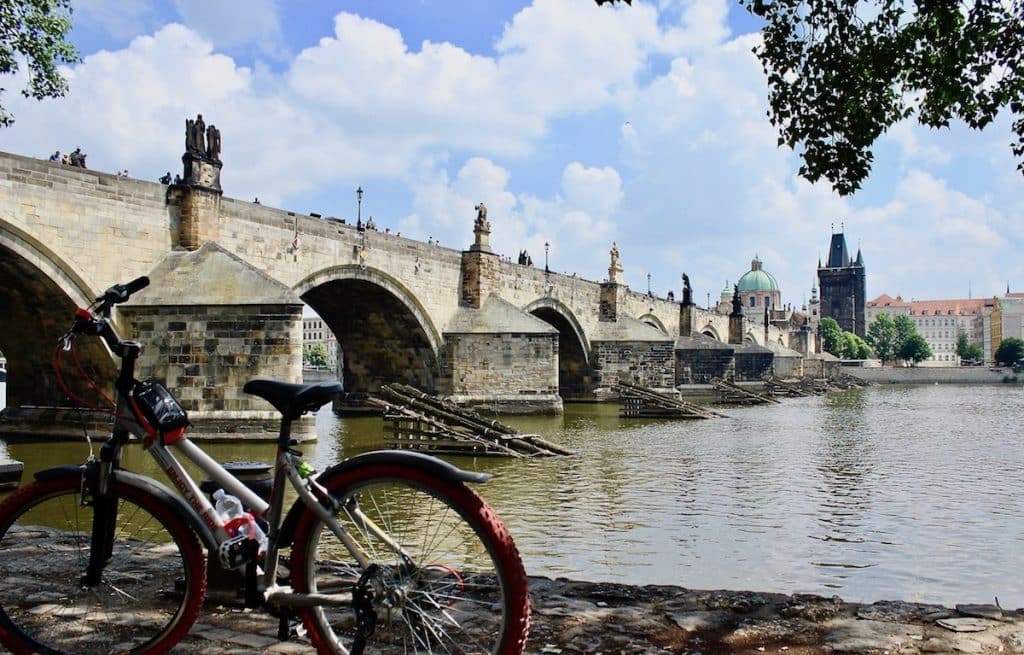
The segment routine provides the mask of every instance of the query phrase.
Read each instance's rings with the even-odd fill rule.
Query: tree
[[[994,358],[997,364],[1008,366],[1017,366],[1024,358],[1024,340],[1010,336],[1009,338],[1003,339],[995,353]]]
[[[895,351],[898,357],[899,350],[902,346],[910,337],[918,334],[917,328],[912,320],[908,316],[899,315],[894,318],[893,321],[896,332],[896,338],[894,344]]]
[[[956,118],[976,129],[983,129],[1005,108],[1013,115],[1011,150],[1021,161],[1017,168],[1024,172],[1024,41],[1024,0],[967,0],[963,2],[916,2],[908,9],[906,0],[832,0],[824,3],[801,0],[739,0],[748,11],[766,21],[762,45],[754,49],[763,66],[769,85],[770,120],[780,130],[779,144],[802,149],[800,174],[813,183],[824,176],[841,195],[856,191],[869,174],[873,159],[871,148],[881,134],[896,123],[915,114],[919,123],[932,128],[946,127]]]
[[[833,355],[840,356],[842,345],[842,332],[837,323],[833,318],[829,317],[822,318],[819,326],[822,340],[822,348]]]
[[[71,27],[71,0],[5,0],[0,7],[0,74],[13,74],[19,70],[20,61],[23,57],[28,68],[28,80],[26,88],[22,89],[22,95],[40,100],[49,97],[62,97],[68,89],[67,83],[58,70],[58,65],[75,63],[79,61],[77,50],[64,39]],[[14,122],[13,116],[0,105],[0,127],[6,127]]]
[[[961,363],[981,363],[984,359],[984,354],[980,345],[974,343],[970,343],[965,332],[960,331],[957,338],[956,353],[961,360]]]
[[[906,361],[910,361],[914,365],[932,356],[932,352],[930,347],[926,340],[919,334],[915,332],[901,344],[897,353],[898,357]]]
[[[303,361],[305,365],[315,368],[321,368],[327,366],[328,360],[327,351],[325,345],[319,342],[306,344],[303,349]]]
[[[841,341],[841,357],[848,359],[853,359],[860,360],[869,358],[871,355],[871,347],[855,333],[843,331]]]
[[[893,318],[887,314],[880,314],[868,325],[865,342],[874,350],[875,354],[883,363],[895,359],[897,332]]]

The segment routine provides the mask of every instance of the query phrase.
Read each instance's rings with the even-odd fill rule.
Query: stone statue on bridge
[[[477,211],[477,215],[474,226],[475,231],[480,230],[488,232],[490,231],[490,225],[487,219],[487,209],[484,203],[482,201],[473,208]]]
[[[221,135],[219,129],[211,124],[206,130],[206,157],[212,161],[220,161],[219,157],[221,150]]]
[[[220,184],[220,171],[222,164],[220,159],[221,147],[221,131],[213,125],[207,126],[201,113],[194,119],[185,119],[185,152],[182,158],[184,166],[182,183],[188,186],[201,187],[216,193],[223,193]]]
[[[620,258],[620,254],[615,241],[613,242],[610,251],[609,282],[620,284],[622,283],[622,275],[623,269]]]
[[[186,119],[186,152],[192,154],[196,154],[202,157],[206,154],[205,138],[206,134],[206,127],[203,119],[202,114],[198,114],[196,120]]]
[[[478,212],[474,224],[474,244],[469,248],[472,251],[492,252],[489,244],[490,224],[487,219],[487,209],[484,203],[480,202],[473,208]]]
[[[683,285],[682,292],[682,305],[693,305],[692,296],[692,290],[688,276],[686,273],[682,273],[682,281]]]

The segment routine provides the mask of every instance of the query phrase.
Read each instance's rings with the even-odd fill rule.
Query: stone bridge
[[[631,291],[614,275],[603,284],[514,263],[490,251],[488,223],[467,219],[467,250],[446,248],[354,226],[341,220],[299,214],[222,196],[219,181],[220,163],[185,157],[185,181],[167,186],[0,152],[0,271],[2,275],[0,348],[8,358],[8,404],[10,408],[67,404],[55,383],[52,364],[55,342],[68,326],[75,306],[84,306],[113,283],[148,274],[153,284],[118,309],[115,317],[124,332],[145,345],[138,375],[160,378],[180,397],[194,420],[224,431],[273,419],[263,402],[240,392],[245,381],[258,376],[300,381],[303,302],[313,308],[334,331],[343,353],[340,375],[347,391],[371,391],[396,380],[461,401],[515,409],[560,411],[562,398],[588,394],[623,377],[656,388],[701,381],[692,352],[728,351],[725,375],[737,377],[736,350],[789,346],[801,335],[756,321],[748,322],[686,304]],[[103,347],[82,341],[82,366],[103,381],[112,379],[115,363]],[[806,354],[806,340],[795,345]]]

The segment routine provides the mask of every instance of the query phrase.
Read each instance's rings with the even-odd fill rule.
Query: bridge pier
[[[192,422],[191,435],[208,438],[271,438],[277,434],[279,415],[268,403],[241,390],[250,379],[262,378],[301,383],[302,302],[290,289],[271,279],[210,241],[195,251],[170,253],[150,274],[151,285],[120,307],[119,317],[125,322],[125,332],[144,344],[136,374],[141,380],[150,377],[163,381],[184,406]],[[292,427],[296,439],[315,439],[314,420],[309,416]]]

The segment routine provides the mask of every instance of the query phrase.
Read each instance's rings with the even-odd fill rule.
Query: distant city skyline
[[[733,0],[642,0],[599,7],[590,0],[500,0],[484,3],[441,0],[394,4],[359,0],[291,6],[272,0],[251,0],[243,13],[226,0],[76,0],[72,38],[84,60],[69,70],[70,95],[41,103],[20,97],[22,78],[6,80],[3,100],[18,122],[0,133],[0,149],[41,158],[82,147],[91,168],[149,179],[180,172],[185,120],[199,114],[222,131],[225,195],[293,211],[356,219],[356,187],[363,188],[362,217],[406,236],[459,249],[471,244],[475,203],[487,203],[494,251],[513,258],[525,248],[537,264],[548,251],[551,270],[601,281],[607,274],[609,247],[617,242],[627,284],[633,289],[680,293],[680,274],[688,273],[697,303],[715,302],[724,286],[742,277],[756,254],[780,285],[783,303],[799,307],[809,299],[819,258],[825,258],[832,232],[842,228],[852,251],[863,250],[869,299],[884,293],[911,298],[992,297],[1024,285],[1024,182],[1009,151],[1009,120],[1003,115],[982,133],[958,125],[938,132],[902,122],[878,140],[873,173],[861,193],[846,199],[797,177],[798,156],[776,146],[777,134],[766,117],[767,91],[762,68],[750,51],[759,41],[759,25]]]

